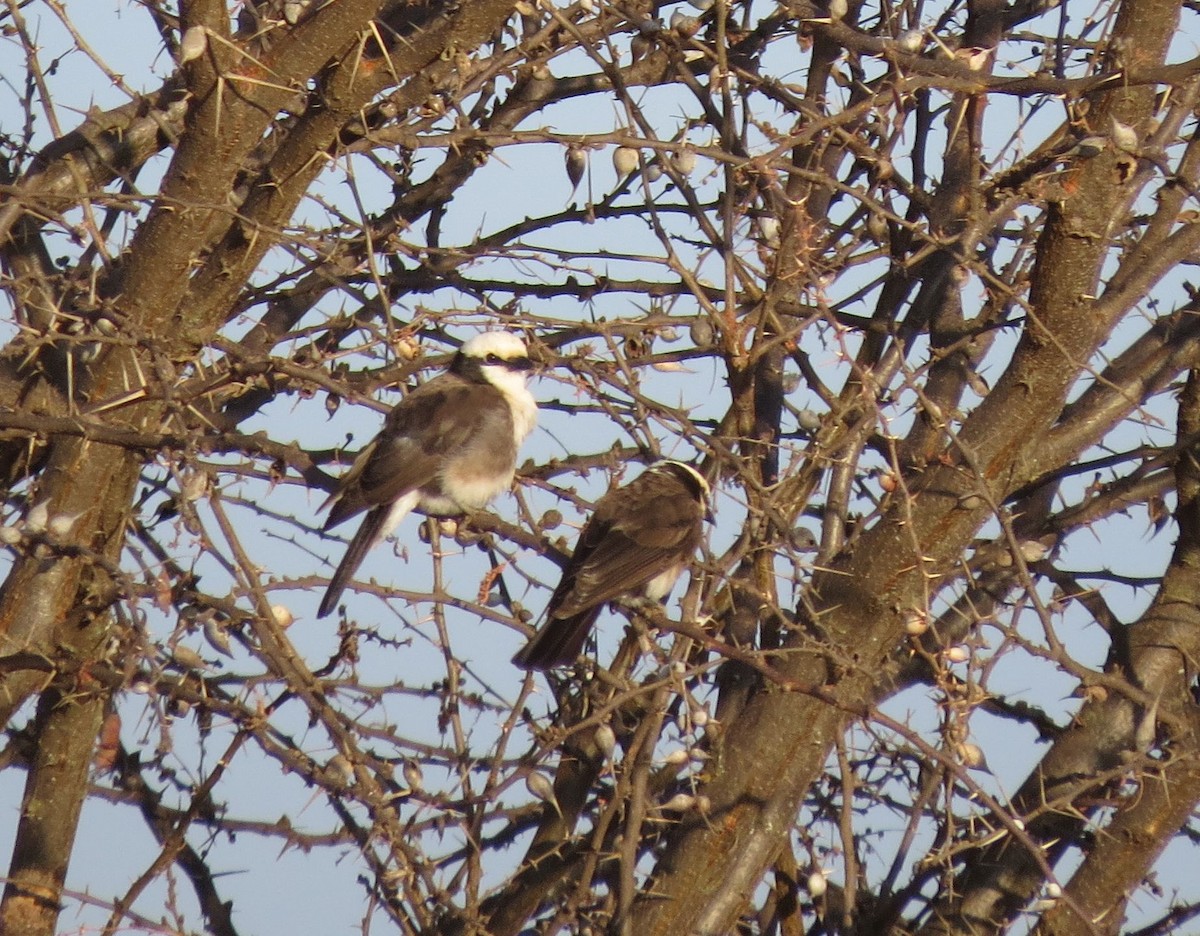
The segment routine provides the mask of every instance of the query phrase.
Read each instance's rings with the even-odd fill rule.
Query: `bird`
[[[703,521],[712,519],[709,504],[712,490],[703,475],[688,463],[664,459],[655,463],[627,485],[607,491],[582,529],[574,551],[548,603],[543,625],[513,659],[515,665],[528,669],[547,670],[569,664],[576,659],[604,604],[623,595],[641,596],[656,601],[666,598],[703,539]]]
[[[320,510],[331,509],[322,529],[329,530],[365,511],[366,515],[330,581],[318,610],[318,617],[329,615],[368,551],[388,536],[411,510],[437,517],[457,517],[482,508],[513,483],[518,448],[536,425],[537,405],[526,385],[532,365],[524,341],[509,331],[488,331],[472,337],[459,348],[447,370],[407,394],[387,415],[382,429],[357,457]]]

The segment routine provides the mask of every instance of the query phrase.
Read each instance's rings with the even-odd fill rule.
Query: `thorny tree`
[[[312,930],[304,887],[245,854],[305,854],[323,870],[320,926],[418,933],[616,932],[621,933],[1169,933],[1199,912],[1160,865],[1168,845],[1195,863],[1200,727],[1193,691],[1200,650],[1200,317],[1186,277],[1200,246],[1200,63],[1180,48],[1196,13],[1180,0],[770,3],[500,2],[133,0],[106,4],[5,0],[0,247],[10,322],[0,363],[0,468],[6,482],[0,683],[8,790],[24,788],[0,916],[5,934],[52,934],[64,905],[86,930],[243,933],[265,902],[277,929]],[[388,405],[481,326],[521,330],[541,367],[542,420],[514,489],[488,516],[375,551],[332,624],[312,613],[344,537],[319,534],[318,504]],[[535,621],[590,502],[659,454],[694,459],[718,481],[717,520],[681,603],[604,615],[595,669],[531,678],[505,662]],[[101,851],[75,832],[81,811],[105,800],[118,825]]]

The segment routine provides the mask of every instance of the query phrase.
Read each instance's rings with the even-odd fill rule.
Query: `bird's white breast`
[[[509,405],[512,413],[515,443],[518,447],[535,427],[537,419],[537,404],[526,385],[526,374],[503,370],[496,373],[488,373],[488,379],[501,393]]]

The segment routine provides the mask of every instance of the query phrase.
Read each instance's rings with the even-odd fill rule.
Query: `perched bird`
[[[536,403],[525,385],[531,365],[524,342],[512,333],[497,331],[477,335],[463,344],[447,370],[406,395],[388,414],[382,430],[360,454],[321,509],[333,505],[323,528],[327,531],[365,510],[367,514],[327,587],[317,616],[329,615],[369,549],[387,537],[411,510],[439,517],[459,516],[482,507],[512,484],[519,445],[536,425]]]
[[[548,669],[574,662],[604,604],[623,595],[640,595],[655,601],[665,598],[703,540],[703,520],[712,518],[709,510],[710,486],[698,470],[680,461],[658,461],[626,486],[610,490],[600,500],[582,530],[575,550],[548,604],[545,624],[513,659],[514,664],[531,669]]]

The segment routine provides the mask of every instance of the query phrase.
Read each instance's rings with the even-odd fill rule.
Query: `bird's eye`
[[[485,361],[490,364],[495,364],[500,363],[500,357],[494,353],[490,353],[486,355]]]

